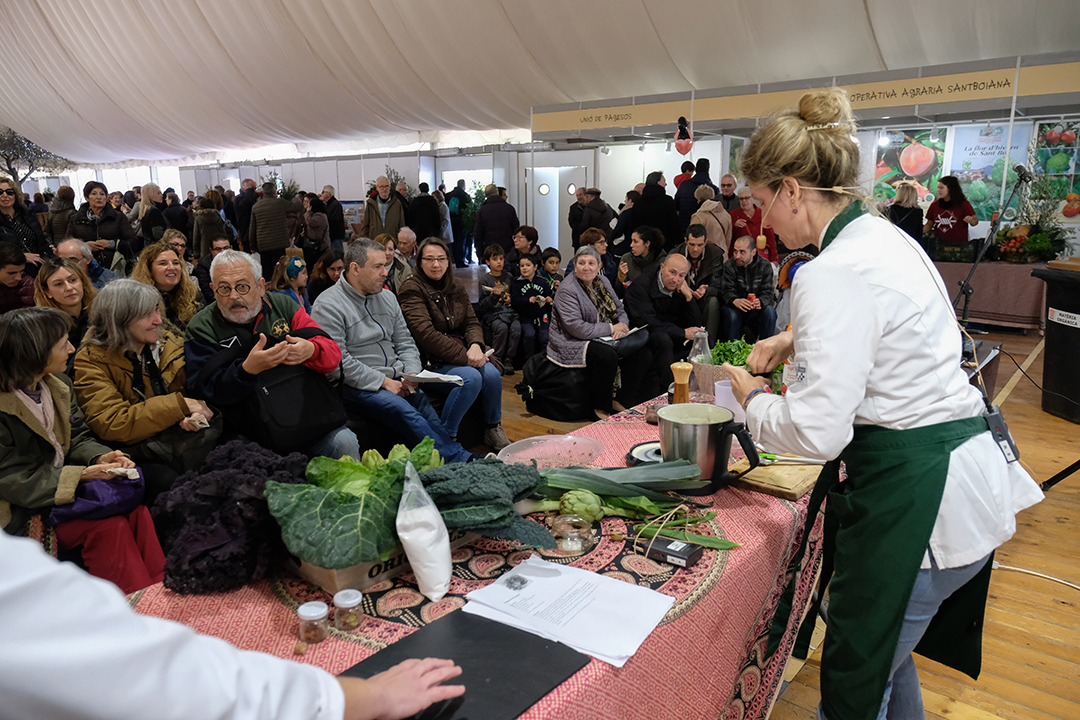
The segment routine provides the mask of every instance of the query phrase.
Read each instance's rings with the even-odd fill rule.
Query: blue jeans
[[[742,337],[744,328],[756,328],[758,340],[769,338],[775,334],[775,327],[777,318],[775,306],[766,306],[759,310],[752,310],[744,312],[729,306],[722,306],[721,312],[725,334],[728,341]]]
[[[465,383],[460,387],[445,385],[432,386],[432,391],[437,392],[449,389],[441,414],[442,424],[451,437],[456,438],[462,418],[479,396],[481,400],[485,424],[492,426],[501,423],[501,407],[502,377],[498,370],[490,363],[486,363],[481,369],[465,366],[446,365],[434,368],[434,372],[461,377]]]
[[[460,445],[451,439],[430,402],[422,391],[414,391],[406,399],[382,389],[374,392],[343,386],[342,393],[345,406],[350,411],[386,426],[399,435],[411,448],[427,437],[432,438],[439,453],[448,462],[466,462],[472,455]]]
[[[919,570],[905,614],[897,648],[893,658],[890,679],[886,687],[877,720],[924,720],[925,716],[919,679],[912,654],[942,602],[949,597],[981,571],[989,559],[989,555],[969,565],[947,569],[939,569],[931,553],[931,568]],[[819,705],[817,711],[818,720],[827,720]]]
[[[323,456],[338,459],[346,455],[356,460],[360,460],[361,456],[357,436],[346,426],[341,426],[314,443],[309,447],[307,453],[310,457]]]

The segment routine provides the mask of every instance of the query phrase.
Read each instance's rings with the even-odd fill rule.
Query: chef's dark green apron
[[[856,426],[852,440],[837,459],[826,464],[811,494],[802,545],[788,568],[798,572],[817,513],[827,495],[821,588],[830,582],[828,622],[821,669],[822,707],[829,720],[873,720],[878,714],[898,642],[904,614],[935,523],[946,480],[951,452],[970,438],[987,431],[985,419],[977,417],[906,430],[893,430],[876,426]],[[981,663],[981,631],[991,565],[988,561],[980,573],[943,603],[915,651],[977,678]],[[795,583],[794,577],[781,598],[770,632],[768,655],[776,650],[788,626]],[[856,201],[834,218],[822,244],[823,251],[844,226],[864,212]],[[815,606],[801,630],[793,655],[805,657],[815,621]],[[845,463],[847,480],[839,482],[840,462]]]

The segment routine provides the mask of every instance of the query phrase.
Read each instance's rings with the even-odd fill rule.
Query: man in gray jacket
[[[320,294],[312,310],[312,317],[338,344],[342,349],[343,397],[346,408],[369,421],[384,424],[400,436],[405,444],[413,446],[427,436],[432,437],[441,456],[448,462],[464,462],[476,457],[451,438],[424,393],[403,376],[419,372],[422,368],[418,350],[405,322],[396,298],[383,290],[387,274],[385,249],[379,243],[362,238],[347,247],[344,258],[345,270],[340,281]]]

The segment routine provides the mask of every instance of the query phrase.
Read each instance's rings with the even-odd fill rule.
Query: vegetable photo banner
[[[947,174],[956,176],[968,200],[974,208],[979,221],[989,221],[1001,202],[1002,182],[1006,181],[1005,196],[1007,200],[1017,180],[1017,173],[1012,169],[1018,164],[1027,164],[1032,128],[1031,122],[1014,122],[1008,155],[1005,148],[1009,135],[1009,122],[953,126],[950,130],[945,154]],[[1015,197],[1003,215],[1006,222],[1015,219],[1019,200]]]
[[[945,142],[945,130],[941,129],[936,133],[924,127],[915,129],[890,129],[882,134],[885,144],[878,143],[876,158],[874,193],[875,201],[890,200],[896,195],[896,186],[903,182],[913,183],[917,190],[920,204],[927,204],[937,197],[937,180],[943,175]]]

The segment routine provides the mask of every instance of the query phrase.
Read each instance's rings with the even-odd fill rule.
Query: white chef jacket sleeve
[[[822,460],[830,460],[838,456],[851,439],[854,418],[864,396],[882,331],[875,299],[863,280],[846,266],[826,263],[820,258],[801,267],[792,292],[792,322],[797,376],[784,395],[757,395],[747,407],[747,420],[752,436],[769,451],[786,452]]]
[[[0,714],[0,718],[100,719],[153,718],[157,720],[200,718],[243,720],[272,718],[339,720],[344,714],[344,695],[335,677],[318,668],[236,648],[219,639],[203,636],[180,624],[135,613],[115,585],[90,576],[70,564],[54,561],[33,540],[11,537],[0,531]]]

